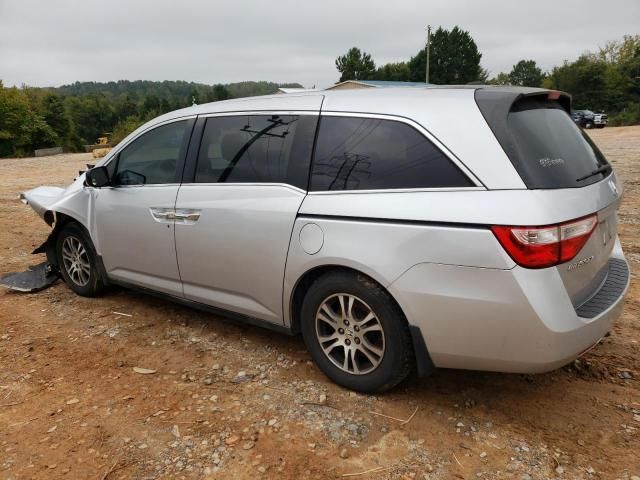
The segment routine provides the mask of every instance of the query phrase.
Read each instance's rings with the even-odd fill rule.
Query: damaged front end
[[[83,188],[85,175],[81,173],[72,184],[65,188],[49,186],[38,187],[20,194],[21,201],[31,207],[52,229],[46,240],[31,253],[34,254],[46,253],[47,262],[29,267],[28,271],[6,274],[0,278],[0,285],[13,290],[24,292],[34,292],[47,287],[54,283],[58,277],[58,261],[56,251],[56,241],[59,230],[67,222],[74,221],[89,229],[89,207],[91,200],[91,194],[87,189]]]
[[[41,186],[20,194],[20,198],[22,202],[32,207],[35,212],[49,225],[52,226],[55,220],[55,213],[51,208],[54,204],[64,196],[65,190],[64,188],[49,186]]]

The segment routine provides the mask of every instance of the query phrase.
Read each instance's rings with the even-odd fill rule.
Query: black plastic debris
[[[31,266],[27,271],[10,273],[3,275],[0,279],[0,286],[13,290],[26,293],[30,293],[39,291],[49,287],[59,278],[57,273],[53,272],[46,261],[37,265]]]

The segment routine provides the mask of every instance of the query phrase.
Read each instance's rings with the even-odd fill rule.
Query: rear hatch
[[[535,89],[478,89],[476,93],[476,101],[486,120],[528,189],[534,190],[567,189],[567,200],[579,206],[592,189],[583,188],[599,182],[609,182],[609,186],[615,191],[616,187],[611,167],[603,155],[586,133],[576,126],[570,115],[570,97],[560,92]],[[591,212],[595,219],[586,219],[591,222],[586,242],[574,256],[556,265],[573,304],[577,307],[589,299],[596,292],[606,279],[609,260],[614,247],[617,233],[617,218],[616,211],[619,201],[615,199],[613,203],[601,203],[597,211]],[[565,218],[566,223],[579,219]],[[558,233],[562,226],[558,224]]]

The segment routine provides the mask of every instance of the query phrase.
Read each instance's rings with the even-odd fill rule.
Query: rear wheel
[[[312,284],[304,299],[301,312],[302,334],[309,353],[322,371],[335,382],[348,388],[364,392],[383,392],[395,386],[407,376],[411,369],[413,358],[410,335],[405,317],[388,293],[379,285],[365,276],[343,272],[334,272],[322,276]]]
[[[66,284],[77,294],[90,297],[100,294],[104,289],[104,283],[97,267],[97,255],[90,239],[81,227],[73,222],[64,226],[58,235],[56,245],[59,270]]]
[[[585,128],[587,129],[591,129],[595,126],[594,125],[592,122],[588,122],[585,124]]]

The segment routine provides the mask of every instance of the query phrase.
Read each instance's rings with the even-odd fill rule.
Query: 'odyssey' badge
[[[579,261],[569,265],[568,270],[568,271],[572,271],[590,263],[595,259],[594,255],[590,256],[585,258]]]

